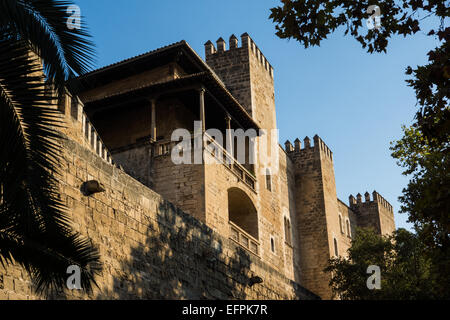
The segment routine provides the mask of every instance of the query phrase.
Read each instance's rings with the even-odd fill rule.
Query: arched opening
[[[258,239],[258,220],[257,211],[253,204],[251,200],[245,192],[237,188],[230,188],[228,191],[228,206],[229,220],[244,231],[253,237],[253,238]]]
[[[336,238],[334,238],[334,246],[335,256],[338,257],[339,255],[338,246]]]
[[[351,236],[351,229],[349,220],[346,221],[347,230],[347,234],[350,238]]]
[[[284,217],[285,231],[285,240],[288,245],[292,245],[291,231],[291,227],[290,220],[286,217]]]
[[[266,171],[266,187],[268,191],[272,191],[272,178],[270,169],[267,168]]]

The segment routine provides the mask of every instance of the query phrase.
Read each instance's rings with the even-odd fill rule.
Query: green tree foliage
[[[431,263],[429,258],[423,254],[425,247],[418,237],[404,229],[398,229],[392,236],[381,236],[370,229],[358,229],[348,252],[348,258],[339,257],[331,259],[325,271],[331,273],[332,277],[330,283],[334,295],[345,300],[396,300],[429,299],[437,298],[434,288],[435,282],[430,273]],[[370,290],[367,285],[367,280],[371,274],[366,271],[371,264],[380,267],[381,283],[381,288]]]
[[[97,249],[92,246],[91,242],[72,231],[67,210],[58,192],[58,171],[61,151],[58,129],[61,125],[54,97],[43,85],[46,80],[57,88],[60,95],[65,91],[65,81],[76,73],[85,72],[92,58],[92,46],[84,31],[67,28],[69,2],[52,0],[1,0],[0,5],[0,262],[3,266],[14,263],[22,265],[30,274],[37,292],[46,294],[66,288],[67,268],[71,265],[79,265],[81,272],[81,282],[83,289],[90,291],[95,283],[94,276],[101,268]]]
[[[271,9],[270,17],[276,24],[276,34],[281,38],[292,38],[298,41],[306,47],[313,46],[319,46],[321,42],[340,27],[345,27],[345,36],[349,33],[370,53],[375,52],[385,52],[388,45],[389,38],[396,35],[408,36],[420,32],[424,17],[433,16],[438,17],[441,23],[437,30],[430,30],[431,36],[443,29],[444,18],[450,16],[449,1],[435,0],[426,1],[408,0],[395,1],[391,0],[365,1],[356,1],[334,0],[330,1],[310,0],[282,0],[282,5]],[[367,10],[370,5],[376,5],[380,7],[382,18],[381,28],[369,30],[366,25],[366,21],[369,16]],[[419,18],[419,13],[423,13],[423,17]]]
[[[342,0],[327,1],[307,0],[282,0],[282,5],[271,9],[270,17],[276,25],[276,34],[281,38],[295,39],[307,48],[311,46],[320,46],[321,42],[340,27],[345,29],[345,34],[354,37],[369,53],[378,52],[386,52],[391,37],[397,35],[408,37],[420,32],[424,32],[440,41],[441,45],[428,53],[429,64],[414,69],[407,67],[407,74],[415,76],[407,83],[415,90],[420,107],[417,113],[417,119],[421,130],[428,136],[438,137],[440,141],[448,142],[450,127],[450,111],[448,107],[450,92],[449,80],[450,76],[450,53],[448,41],[450,37],[450,27],[445,27],[445,22],[450,16],[450,1],[434,0],[425,1],[411,0],[346,1]],[[367,11],[370,5],[378,5],[381,11],[381,28],[374,28],[370,30],[365,24],[370,15]],[[422,30],[426,18],[431,18],[437,21],[436,26],[428,30]]]
[[[442,297],[450,297],[450,291],[448,287],[450,282],[450,239],[449,235],[450,225],[450,156],[447,145],[439,142],[437,138],[429,138],[415,125],[408,128],[404,127],[404,137],[392,146],[393,157],[397,159],[399,164],[405,168],[404,174],[412,177],[400,198],[402,204],[400,212],[409,214],[408,221],[413,223],[421,240],[427,248],[426,254],[431,257],[433,264],[433,274],[441,280],[437,284],[436,288]]]

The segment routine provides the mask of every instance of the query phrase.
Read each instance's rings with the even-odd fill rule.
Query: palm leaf
[[[55,288],[64,288],[67,277],[66,270],[69,265],[78,265],[82,271],[82,282],[86,290],[90,291],[95,283],[94,276],[100,269],[98,252],[90,243],[71,231],[70,224],[64,204],[60,199],[58,193],[57,169],[60,161],[61,148],[58,144],[60,137],[56,128],[60,125],[56,106],[52,105],[54,99],[44,88],[44,78],[39,59],[31,56],[26,42],[13,39],[4,39],[0,44],[0,182],[2,188],[2,198],[0,204],[0,255],[2,263],[9,263],[16,261],[28,270],[36,284],[36,291],[40,293],[48,293]]]
[[[86,72],[92,67],[94,60],[94,53],[93,44],[89,39],[86,26],[82,24],[80,29],[68,29],[67,22],[70,16],[67,12],[67,8],[74,3],[68,1],[46,0],[1,0],[0,5],[0,24],[4,29],[4,36],[25,40],[29,43],[30,47],[42,60],[47,77],[54,81],[61,95],[64,91],[65,81],[72,77]]]

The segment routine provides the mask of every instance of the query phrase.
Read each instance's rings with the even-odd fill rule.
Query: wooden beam
[[[204,87],[201,87],[199,90],[199,95],[200,101],[199,105],[200,109],[200,120],[202,123],[202,133],[206,132],[205,131],[205,92],[206,91]]]
[[[157,140],[157,136],[156,119],[156,99],[151,99],[151,137],[152,141],[156,141]]]

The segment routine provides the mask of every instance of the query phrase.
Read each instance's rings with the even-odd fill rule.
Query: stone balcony
[[[229,221],[230,231],[230,239],[237,244],[253,254],[259,257],[260,255],[259,250],[260,244],[258,240],[253,237],[234,223],[231,221]]]
[[[242,182],[254,192],[256,193],[256,176],[248,170],[241,164],[224,148],[212,137],[206,133],[204,133],[202,151],[211,154],[214,158],[231,172]],[[154,157],[161,157],[170,156],[173,149],[181,142],[168,140],[161,140],[153,143],[154,147],[154,151],[153,153]],[[192,134],[191,146],[193,146],[195,137]]]

